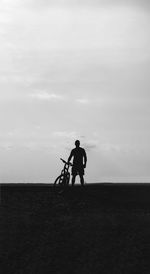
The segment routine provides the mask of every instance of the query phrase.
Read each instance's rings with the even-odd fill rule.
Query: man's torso
[[[83,166],[83,159],[85,154],[85,150],[83,148],[79,147],[80,148],[75,148],[72,150],[73,160],[73,165],[79,167]]]

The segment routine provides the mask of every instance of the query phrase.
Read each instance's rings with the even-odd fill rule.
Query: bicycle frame
[[[63,173],[63,175],[69,172],[69,168],[71,163],[66,162],[66,161],[61,158],[59,159],[64,163],[64,167],[61,172],[62,175]]]
[[[72,167],[72,163],[68,162],[67,162],[61,158],[60,159],[64,164],[64,166],[61,172],[61,173],[56,179],[54,183],[54,185],[59,184],[59,185],[63,185],[64,186],[69,184],[70,178],[70,174],[69,169],[71,165]]]

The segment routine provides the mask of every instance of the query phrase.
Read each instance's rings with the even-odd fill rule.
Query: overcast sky
[[[81,139],[81,145],[87,150],[88,162],[85,178],[87,182],[116,181],[120,182],[133,181],[150,181],[150,84],[150,5],[149,0],[104,0],[0,0],[0,7],[0,156],[0,182],[52,182],[59,173],[61,169],[60,157],[67,159],[76,139]]]

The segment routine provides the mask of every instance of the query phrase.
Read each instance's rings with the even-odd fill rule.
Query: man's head
[[[80,146],[80,141],[78,140],[75,141],[75,146],[78,147]]]

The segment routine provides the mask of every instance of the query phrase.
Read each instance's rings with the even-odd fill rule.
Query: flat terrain
[[[72,274],[76,273],[89,274],[102,274],[104,273],[115,274],[129,273],[136,274],[150,273],[150,184],[89,184],[84,187],[78,186],[65,188],[64,192],[55,191],[52,185],[9,184],[11,185],[1,185],[0,220],[0,249],[2,259],[1,274],[48,274],[52,273],[61,274],[65,273]]]

